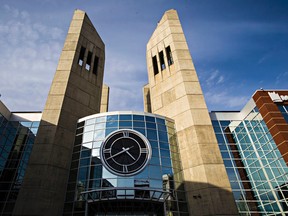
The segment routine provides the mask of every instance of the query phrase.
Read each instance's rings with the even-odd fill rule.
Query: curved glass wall
[[[173,120],[157,115],[135,112],[112,112],[93,115],[79,120],[78,122],[69,180],[64,213],[66,215],[84,215],[85,211],[87,215],[115,215],[119,214],[123,215],[147,215],[152,213],[158,215],[188,215],[187,205],[185,199],[185,195],[178,149]],[[150,143],[152,152],[151,157],[148,163],[142,171],[134,175],[124,176],[114,174],[105,168],[102,164],[100,150],[101,145],[107,136],[116,131],[126,129],[136,131],[145,136]],[[122,152],[129,148],[122,147]]]

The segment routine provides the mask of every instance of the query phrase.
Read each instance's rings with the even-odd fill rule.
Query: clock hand
[[[131,148],[127,148],[129,149],[125,152],[135,161],[136,160],[129,152],[128,150],[132,148],[133,146]],[[122,147],[123,150],[126,148]]]
[[[124,148],[123,150],[107,158],[107,160],[108,160],[116,156],[125,152],[126,151],[128,150]]]
[[[106,160],[108,160],[118,155],[128,151],[130,149],[134,147],[133,146],[126,148],[122,147],[123,150],[107,158]]]

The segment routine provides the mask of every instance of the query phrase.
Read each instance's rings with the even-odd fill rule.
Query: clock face
[[[151,157],[151,147],[148,140],[143,135],[136,131],[127,129],[119,130],[112,133],[105,139],[100,148],[101,160],[103,164],[111,173],[122,176],[129,176],[134,175],[138,173],[145,168]]]

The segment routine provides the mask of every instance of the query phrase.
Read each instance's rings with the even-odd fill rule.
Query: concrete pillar
[[[108,85],[104,84],[103,83],[102,91],[101,102],[101,106],[100,110],[101,114],[103,112],[108,112],[109,102],[109,95],[110,89]]]
[[[77,120],[85,116],[100,112],[100,106],[103,77],[105,54],[104,52],[105,48],[104,44],[85,12],[80,10],[76,10],[72,19],[66,39],[46,103],[38,132],[33,148],[24,180],[14,210],[13,215],[62,215],[69,172]]]
[[[165,13],[151,37],[147,45],[147,62],[152,113],[163,115],[175,120],[177,134],[183,170],[184,183],[189,210],[189,215],[238,215],[237,209],[235,204],[230,185],[219,149],[201,88],[190,54],[182,28],[176,10],[170,10]]]

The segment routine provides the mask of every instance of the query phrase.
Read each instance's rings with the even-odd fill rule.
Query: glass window
[[[132,121],[120,121],[119,124],[119,128],[132,128]],[[121,119],[121,116],[120,117]]]
[[[81,48],[78,60],[78,64],[81,66],[82,66],[84,61],[84,57],[86,49],[85,47],[81,47]]]
[[[95,118],[91,118],[93,119],[89,119],[85,121],[85,125],[95,124],[96,120]]]
[[[111,133],[118,129],[119,128],[107,128],[105,131],[105,136],[107,136]]]
[[[148,128],[147,133],[147,135],[148,139],[155,140],[157,140],[157,131],[155,130],[149,130]]]
[[[139,132],[145,136],[146,136],[146,134],[145,129],[137,128],[135,128],[133,129]]]
[[[37,134],[38,130],[38,128],[31,128],[31,132],[35,135]]]
[[[160,148],[163,149],[168,149],[169,151],[169,143],[167,142],[160,142]]]
[[[163,142],[168,142],[168,137],[166,132],[159,131],[158,133],[159,135],[159,140]]]
[[[278,109],[281,110],[279,111],[285,113],[286,111],[283,105],[278,105]]]
[[[138,127],[143,128],[145,127],[145,122],[135,121],[133,121],[133,126],[134,128]]]
[[[107,121],[118,121],[118,115],[108,115],[107,117]]]
[[[110,122],[107,121],[106,123],[106,127],[109,128],[109,127],[113,127],[117,128],[118,126],[118,121],[108,121]]]
[[[105,122],[106,120],[106,116],[104,116],[96,118],[96,122]]]
[[[32,127],[34,127],[38,128],[40,124],[40,122],[38,121],[36,121],[32,123]]]
[[[96,148],[100,148],[100,147],[102,143],[102,141],[96,141],[94,142],[93,143],[93,148],[95,149]]]
[[[160,167],[161,166],[154,166],[150,165],[149,168],[149,172],[150,178],[157,179],[162,179],[162,173]]]
[[[120,115],[120,121],[131,121],[132,119],[132,115]]]
[[[90,125],[84,127],[84,132],[87,132],[95,130],[94,129],[94,124]]]
[[[156,129],[156,125],[157,124],[153,123],[146,122],[146,127],[150,129]]]
[[[166,126],[164,125],[158,124],[157,127],[158,125],[158,130],[162,131],[167,132]]]
[[[100,155],[99,148],[95,149],[92,149],[92,157],[99,157]]]
[[[156,141],[150,141],[151,147],[154,148],[158,148],[159,146],[158,142]]]
[[[95,140],[101,140],[105,138],[105,130],[96,130],[95,133],[94,138],[95,136]]]
[[[91,142],[93,139],[93,131],[85,133],[83,135],[83,143],[87,142]]]
[[[145,116],[145,120],[148,122],[155,122],[155,117],[147,116]]]
[[[80,162],[80,167],[87,166],[89,166],[90,162],[90,158],[83,158],[85,159],[81,159]]]
[[[165,119],[157,118],[156,119],[157,124],[165,125]]]
[[[144,121],[144,116],[140,115],[133,115],[133,120],[136,121]]]
[[[170,152],[171,151],[162,149],[160,150],[161,156],[162,157],[170,158]]]
[[[100,122],[102,123],[97,123],[95,126],[95,130],[100,129],[104,129],[106,124],[105,122]]]
[[[162,166],[169,167],[173,166],[171,164],[171,159],[169,158],[161,158],[161,160]]]
[[[86,148],[91,149],[92,149],[92,142],[87,142],[89,143],[84,143],[82,146],[84,147],[81,149],[88,149]]]
[[[32,126],[32,122],[21,122],[19,123],[25,127],[31,127]]]
[[[157,154],[156,157],[151,157],[150,164],[157,165],[159,166],[160,164],[159,156]]]
[[[157,148],[152,148],[152,157],[159,157],[159,149],[158,148],[156,149]]]

